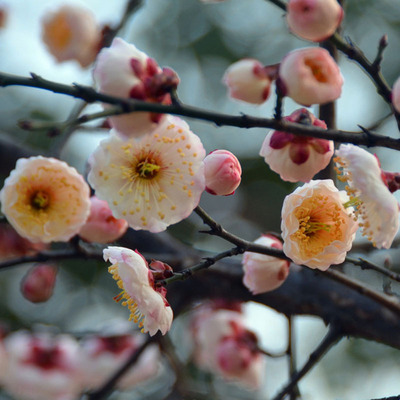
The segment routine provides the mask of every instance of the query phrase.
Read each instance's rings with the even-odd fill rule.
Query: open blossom
[[[123,219],[116,219],[113,215],[111,210],[107,202],[99,199],[95,196],[90,197],[91,204],[90,215],[86,222],[81,229],[79,233],[80,237],[88,242],[109,243],[119,239],[126,231],[128,227],[127,221]]]
[[[393,86],[392,93],[392,103],[395,110],[399,113],[400,113],[400,76],[395,82]]]
[[[265,370],[265,361],[258,349],[256,335],[245,327],[242,314],[236,311],[220,310],[216,310],[197,318],[194,332],[195,356],[195,361],[201,368],[217,374],[227,380],[232,380],[249,388],[255,390],[261,386]]]
[[[167,292],[165,286],[156,286],[153,274],[157,273],[162,279],[172,274],[171,268],[160,262],[154,262],[149,266],[155,268],[150,270],[146,261],[142,255],[136,251],[120,247],[109,247],[103,251],[105,261],[110,261],[112,265],[109,270],[122,292],[115,297],[116,301],[122,301],[122,305],[128,306],[130,313],[130,319],[139,324],[143,332],[148,332],[152,337],[159,329],[164,336],[171,326],[173,317],[172,310],[165,297]]]
[[[296,135],[281,131],[271,131],[267,134],[260,151],[260,155],[264,157],[266,162],[274,172],[278,173],[283,180],[293,182],[307,182],[313,178],[313,176],[328,165],[332,157],[334,150],[334,145],[333,141],[318,138]],[[283,118],[287,121],[316,126],[320,128],[326,129],[326,125],[324,121],[318,119],[311,113],[307,110],[303,108],[295,111],[289,116]]]
[[[88,179],[95,190],[98,197],[107,201],[115,217],[126,219],[131,227],[136,230],[143,229],[153,232],[159,232],[164,230],[171,224],[176,223],[187,217],[197,205],[205,188],[204,167],[203,160],[205,155],[205,151],[199,138],[189,130],[188,126],[184,121],[168,116],[152,134],[144,136],[139,140],[131,139],[125,142],[117,136],[111,134],[109,138],[101,142],[90,159],[91,169]]]
[[[271,256],[250,252],[245,252],[242,261],[244,272],[243,283],[253,294],[257,294],[271,291],[281,286],[288,276],[290,263],[286,260],[281,259]],[[272,235],[263,235],[254,242],[254,243],[281,250],[282,248],[282,242]]]
[[[327,50],[319,47],[312,47],[294,50],[290,52],[282,59],[279,71],[278,85],[283,95],[288,96],[298,103],[307,106],[314,104],[323,104],[335,100],[340,97],[343,83],[343,78],[338,66]]]
[[[71,237],[78,233],[81,227],[85,223],[90,211],[89,188],[81,175],[72,167],[57,159],[39,156],[26,159],[21,159],[17,161],[16,167],[5,181],[4,186],[0,193],[3,214],[20,235],[34,242],[68,241]]]
[[[101,38],[101,34],[93,14],[88,10],[80,7],[69,5],[64,5],[57,10],[48,13],[43,20],[43,25],[42,38],[48,49],[58,62],[70,60],[77,60],[82,67],[86,67],[93,63],[96,57]]]
[[[179,80],[175,72],[168,68],[160,69],[156,61],[137,49],[134,45],[130,44],[119,38],[114,38],[111,47],[102,49],[98,56],[93,73],[94,80],[100,92],[115,96],[165,104],[170,104],[171,100],[169,92],[178,86]],[[154,130],[165,117],[161,114],[146,112],[136,112],[119,116],[110,117],[111,126],[116,129],[118,133],[124,137],[139,137]]]
[[[82,361],[81,365],[82,373],[82,377],[85,387],[91,389],[96,389],[100,387],[118,370],[124,365],[130,357],[145,341],[145,337],[139,333],[133,334],[117,334],[109,336],[91,336],[84,339],[81,344],[81,353]],[[137,361],[123,376],[116,384],[117,389],[127,389],[153,378],[157,375],[159,368],[160,353],[157,345],[149,345],[140,356]]]
[[[269,69],[264,67],[258,60],[252,59],[243,59],[236,62],[229,67],[224,74],[223,81],[229,89],[229,93],[230,97],[244,101],[249,103],[260,104],[267,100],[270,94],[270,88],[272,79],[269,73]]]
[[[337,0],[290,0],[287,6],[287,13],[286,18],[290,31],[302,38],[308,40],[315,42],[320,42],[332,36],[338,27],[343,17],[343,10]]]
[[[4,379],[4,389],[12,395],[21,400],[73,400],[79,397],[82,388],[78,369],[80,360],[78,343],[71,337],[66,335],[52,336],[45,334],[33,334],[23,331],[19,331],[7,336],[4,342],[8,358],[7,366]]]
[[[344,191],[339,191],[334,185],[333,181],[329,179],[311,181],[298,188],[285,198],[282,209],[282,221],[281,226],[284,243],[283,248],[284,253],[296,263],[305,265],[314,269],[327,270],[331,264],[339,264],[343,262],[347,252],[351,249],[353,240],[358,226],[350,212],[342,205],[348,201],[348,197]]]
[[[38,303],[47,301],[52,295],[56,280],[57,272],[57,266],[52,264],[43,264],[34,265],[26,274],[23,278],[21,282],[21,287],[20,287],[22,295],[28,300],[34,303]]]
[[[235,155],[226,150],[215,150],[205,157],[204,161],[205,171],[206,191],[211,194],[227,196],[233,194],[236,189],[239,185],[241,181],[241,174],[242,170],[239,162]]]
[[[388,188],[382,179],[382,172],[377,158],[365,150],[357,146],[350,144],[342,144],[336,152],[337,157],[335,158],[338,174],[338,178],[346,183],[346,189],[352,204],[355,208],[355,213],[360,220],[359,224],[362,229],[364,235],[378,248],[390,248],[390,247],[399,227],[399,206],[397,201]]]

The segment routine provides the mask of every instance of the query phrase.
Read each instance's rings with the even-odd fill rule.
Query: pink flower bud
[[[223,80],[229,90],[229,95],[233,98],[241,100],[249,103],[260,104],[264,102],[269,96],[270,92],[271,78],[268,73],[268,69],[265,69],[259,61],[254,59],[243,59],[231,65],[225,72]]]
[[[205,167],[206,191],[211,194],[216,195],[223,195],[225,196],[233,194],[236,189],[239,185],[241,180],[241,166],[237,158],[230,152],[226,150],[215,150],[205,157],[204,162]]]
[[[39,264],[31,268],[24,277],[21,282],[21,291],[24,297],[28,300],[34,303],[38,303],[47,301],[52,295],[56,279],[57,272],[57,268],[55,265],[47,264]]]
[[[395,110],[400,113],[400,76],[395,82],[393,86],[392,93],[392,104]]]
[[[243,283],[253,294],[257,294],[271,291],[281,286],[288,276],[290,263],[286,260],[276,258],[271,256],[249,252],[245,252],[242,261],[244,272]],[[254,242],[254,243],[266,246],[267,247],[282,250],[283,246],[281,242],[275,237],[271,235],[263,235]]]
[[[327,166],[331,160],[334,150],[334,145],[333,141],[310,137],[296,135],[280,131],[271,131],[267,134],[259,154],[264,157],[265,161],[274,172],[278,173],[283,180],[293,182],[307,182],[311,180],[315,174]],[[324,121],[318,119],[306,109],[302,108],[297,110],[290,115],[284,118],[285,120],[326,129],[326,125]]]
[[[315,42],[319,42],[324,40],[333,35],[340,23],[343,17],[343,10],[337,0],[290,0],[287,6],[287,13],[286,17],[289,28],[292,32],[301,38]]]
[[[80,237],[88,242],[109,243],[119,239],[126,231],[128,227],[127,221],[123,219],[116,219],[113,215],[111,210],[107,202],[99,199],[95,195],[90,198],[91,206],[90,215],[84,226],[81,229],[79,233]]]
[[[95,59],[98,51],[98,47],[101,39],[101,35],[95,19],[93,15],[89,10],[75,6],[69,5],[65,5],[56,11],[47,14],[43,20],[43,25],[42,38],[49,51],[56,59],[59,62],[70,60],[77,60],[82,67],[88,67]]]
[[[327,50],[317,47],[312,47],[292,51],[285,56],[282,61],[279,70],[278,84],[283,94],[291,98],[300,104],[308,106],[314,104],[324,104],[335,100],[340,97],[343,83],[343,78],[338,66]]]

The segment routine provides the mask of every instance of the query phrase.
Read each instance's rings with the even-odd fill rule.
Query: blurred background
[[[159,65],[172,67],[182,79],[177,92],[182,103],[223,113],[273,117],[275,94],[263,106],[254,106],[228,99],[222,78],[227,66],[241,58],[256,58],[264,64],[276,64],[290,50],[311,45],[288,33],[283,12],[277,7],[264,0],[229,0],[215,4],[205,4],[198,0],[144,0],[143,5],[128,21],[119,35],[155,59]],[[21,278],[30,266],[26,265],[0,272],[0,318],[14,329],[42,324],[54,325],[67,332],[95,331],[116,315],[125,318],[128,312],[112,301],[116,289],[103,263],[86,262],[82,265],[73,261],[60,264],[55,293],[48,302],[37,305],[25,301],[19,290]],[[217,127],[209,123],[187,119],[192,130],[199,136],[208,152],[218,148],[230,150],[240,159],[243,169],[242,184],[233,196],[221,198],[204,194],[200,204],[229,231],[249,240],[254,240],[264,231],[280,231],[280,210],[284,197],[295,188],[293,184],[283,182],[265,163],[258,153],[267,132],[263,129],[244,130],[230,127]],[[103,2],[96,0],[3,0],[0,4],[7,12],[6,24],[0,31],[0,71],[25,76],[33,72],[47,79],[68,84],[75,83],[92,85],[91,67],[84,69],[74,60],[58,64],[41,41],[41,20],[45,14],[65,3],[83,6],[91,10],[100,25],[117,25],[124,11],[126,0]],[[341,341],[299,385],[306,400],[330,399],[368,399],[399,394],[400,357],[397,351],[375,343],[352,339]],[[78,101],[69,97],[31,88],[10,87],[0,90],[0,133],[3,140],[16,143],[36,153],[49,152],[65,140],[61,137],[52,138],[44,131],[27,132],[17,127],[18,120],[64,121]],[[346,0],[343,35],[348,36],[363,50],[369,59],[374,59],[379,39],[387,33],[389,42],[382,65],[383,73],[390,86],[400,74],[400,0]],[[343,93],[337,104],[337,128],[345,130],[359,130],[358,125],[370,126],[390,113],[390,109],[376,93],[374,86],[355,64],[341,54],[339,62],[345,81]],[[248,304],[245,308],[249,326],[259,334],[264,346],[277,352],[285,348],[287,340],[286,318],[263,306]],[[87,158],[107,132],[96,122],[76,131],[67,139],[60,157],[84,173]],[[256,395],[240,391],[232,384],[217,382],[209,398],[254,398],[269,399],[287,380],[286,360],[267,359],[267,371],[263,391]],[[225,250],[228,246],[221,240],[198,233],[200,222],[195,215],[168,230],[169,234],[185,243],[209,252]],[[298,362],[301,366],[327,331],[320,319],[298,316],[295,320],[297,339]],[[391,150],[373,149],[381,158],[383,170],[397,171],[400,167],[398,154]],[[388,118],[376,129],[383,134],[398,137],[399,132],[392,118]],[[394,260],[398,253],[394,250],[385,255],[380,252],[370,252],[371,260],[382,260],[389,254]],[[289,114],[299,106],[285,99],[284,114]],[[172,339],[182,337],[181,326],[178,321],[171,334]],[[383,283],[374,274],[364,277],[381,289]],[[155,397],[144,390],[137,398],[163,398],[160,391]],[[114,394],[117,399],[136,398],[131,394]],[[99,111],[101,106],[91,105],[84,112]],[[9,173],[4,164],[1,172],[3,180]]]

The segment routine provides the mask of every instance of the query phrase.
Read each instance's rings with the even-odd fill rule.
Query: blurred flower
[[[160,262],[154,263],[157,270],[150,269],[144,257],[136,251],[120,247],[109,247],[103,251],[105,261],[110,261],[112,265],[109,270],[122,292],[114,298],[118,302],[122,300],[122,305],[128,306],[130,313],[130,319],[137,323],[144,333],[148,332],[152,337],[159,329],[164,336],[171,326],[173,317],[172,310],[165,297],[167,292],[166,287],[155,285],[154,274],[161,279],[168,277],[172,275],[172,269],[168,266]],[[164,270],[158,269],[162,266]],[[149,266],[153,267],[153,262]]]
[[[128,223],[123,219],[117,219],[113,217],[112,212],[107,202],[99,199],[95,195],[90,198],[91,203],[90,216],[79,232],[80,237],[88,242],[109,243],[119,239],[126,231],[128,227]]]
[[[206,189],[207,192],[214,195],[232,195],[241,182],[241,166],[234,154],[226,150],[215,150],[205,157],[204,161]]]
[[[392,104],[395,110],[399,113],[400,113],[400,76],[395,82],[393,86],[392,93]]]
[[[189,130],[188,125],[180,119],[168,116],[151,135],[147,135],[138,140],[132,139],[124,141],[115,135],[111,135],[108,139],[102,141],[90,158],[91,169],[88,178],[98,197],[107,201],[115,217],[126,219],[131,227],[136,230],[143,229],[153,232],[159,232],[164,230],[171,224],[176,223],[189,216],[193,209],[197,206],[205,187],[204,168],[203,162],[205,151],[199,138]]]
[[[123,334],[108,336],[91,336],[84,339],[81,344],[82,370],[82,376],[84,380],[86,388],[95,389],[100,387],[118,370],[124,365],[131,356],[145,341],[145,337],[139,333],[135,334]],[[155,377],[159,369],[160,354],[157,345],[151,345],[146,348],[137,361],[123,376],[117,383],[116,387],[120,389],[128,389],[145,381]]]
[[[293,182],[307,182],[313,178],[313,176],[328,165],[334,152],[334,145],[333,141],[310,137],[297,135],[280,131],[271,131],[267,134],[260,151],[260,155],[264,157],[266,162],[274,172],[278,173],[283,180]],[[284,120],[326,129],[326,125],[324,121],[318,119],[306,109],[302,108],[295,111],[289,116],[283,118]]]
[[[122,97],[157,103],[170,104],[171,100],[169,92],[177,87],[179,79],[175,72],[168,68],[160,69],[156,61],[137,49],[134,45],[130,44],[119,38],[114,38],[111,47],[102,49],[98,56],[93,73],[94,80],[100,92],[113,96]],[[135,112],[128,114],[110,117],[111,124],[119,134],[125,138],[142,136],[147,133],[151,133],[165,117],[166,115],[147,112]]]
[[[317,47],[298,49],[290,52],[282,59],[279,71],[279,77],[277,83],[283,95],[290,97],[295,101],[302,105],[309,106],[313,104],[323,104],[335,100],[340,97],[343,83],[343,78],[338,66],[327,50]]]
[[[344,191],[339,191],[334,185],[333,181],[328,179],[311,181],[298,188],[285,198],[282,209],[282,221],[281,226],[284,243],[283,248],[284,253],[297,264],[303,264],[314,269],[327,270],[331,264],[339,264],[343,262],[347,252],[351,249],[353,240],[358,226],[354,220],[350,210],[346,210],[343,205],[349,199]]]
[[[33,255],[39,252],[48,248],[48,245],[40,242],[34,243],[26,239],[19,235],[11,225],[4,223],[0,223],[0,260],[5,260],[23,256],[28,255]]]
[[[302,38],[308,40],[315,42],[323,41],[333,35],[341,22],[343,17],[343,10],[337,0],[290,0],[287,6],[287,13],[286,18],[290,31]]]
[[[46,301],[52,296],[57,274],[57,266],[50,264],[38,264],[29,269],[29,270],[23,278],[21,282],[21,292],[24,297],[28,300],[34,303],[38,303]]]
[[[7,217],[8,222],[13,226],[20,235],[34,242],[68,241],[71,237],[78,233],[81,227],[85,223],[90,211],[89,188],[81,175],[72,167],[57,159],[38,156],[27,159],[22,158],[17,161],[16,167],[5,181],[4,186],[0,193],[3,214]]]
[[[341,144],[336,153],[335,161],[337,166],[338,178],[346,183],[346,190],[350,198],[350,202],[355,208],[355,214],[362,221],[358,224],[362,227],[363,234],[378,248],[390,248],[399,227],[399,205],[395,197],[392,195],[382,179],[382,172],[376,157],[360,147],[350,144]]]
[[[242,59],[232,64],[226,71],[224,75],[223,80],[229,91],[229,96],[249,103],[260,104],[267,100],[270,94],[271,78],[269,67],[264,67],[258,60],[252,59]]]
[[[101,36],[95,19],[92,13],[87,9],[71,5],[64,5],[57,10],[48,13],[43,19],[42,34],[42,38],[49,51],[56,59],[59,62],[70,60],[77,60],[82,67],[86,67],[93,63],[96,57]]]
[[[223,378],[229,380],[233,380],[253,390],[260,388],[264,376],[265,368],[265,361],[258,349],[256,335],[245,327],[242,314],[234,311],[222,310],[217,310],[207,314],[203,314],[200,318],[196,318],[194,334],[195,354],[195,361],[202,368],[217,374]]]
[[[8,18],[8,8],[7,4],[3,4],[3,2],[0,2],[0,29],[2,29],[6,27]]]
[[[290,263],[286,260],[281,259],[271,256],[250,252],[245,252],[242,261],[244,271],[243,282],[244,284],[254,295],[274,290],[283,284],[289,273],[289,269]],[[282,242],[272,235],[263,235],[253,243],[266,246],[267,247],[282,250]]]
[[[79,377],[79,348],[77,342],[71,337],[66,335],[52,336],[45,334],[32,334],[22,331],[8,335],[4,341],[8,357],[7,369],[5,374],[4,389],[12,395],[21,400],[75,400],[83,389]]]

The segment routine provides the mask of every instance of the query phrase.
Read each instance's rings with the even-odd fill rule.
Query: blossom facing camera
[[[229,96],[242,101],[255,104],[260,104],[267,100],[270,94],[271,78],[268,73],[268,69],[263,66],[258,60],[252,59],[243,59],[236,62],[229,67],[224,74],[223,81],[229,90]]]
[[[170,91],[177,88],[179,81],[177,74],[169,68],[160,68],[154,59],[149,57],[134,46],[119,38],[115,38],[109,48],[102,49],[98,56],[93,73],[94,81],[100,92],[114,96],[164,104],[171,104]],[[154,130],[161,121],[165,119],[165,115],[147,112],[137,112],[118,116],[109,117],[112,126],[123,138],[139,137]]]
[[[221,195],[225,196],[232,195],[239,185],[241,181],[241,166],[234,154],[226,150],[215,150],[205,157],[204,162],[204,166],[206,187],[205,190],[209,193],[215,195]]]
[[[363,234],[376,248],[390,248],[394,238],[398,231],[399,227],[399,204],[382,179],[382,172],[377,158],[365,150],[357,146],[350,144],[341,144],[337,151],[335,160],[339,179],[346,182],[346,190],[350,198],[350,202],[354,206],[356,215],[359,219]]]
[[[287,12],[286,17],[287,23],[291,32],[304,39],[316,42],[322,41],[332,36],[342,21],[343,15],[343,10],[337,0],[290,0],[287,6]]]
[[[83,389],[79,372],[79,366],[80,360],[78,343],[72,337],[65,335],[52,336],[46,333],[34,334],[23,331],[18,331],[7,336],[4,341],[6,351],[8,355],[8,360],[4,380],[4,389],[14,397],[23,400],[72,400],[78,398]]]
[[[244,284],[254,295],[271,291],[281,286],[288,276],[290,263],[286,260],[284,260],[271,256],[250,252],[245,252],[243,258],[242,263],[244,271],[243,282]],[[253,243],[266,246],[267,247],[282,250],[282,242],[272,235],[263,235]]]
[[[343,83],[343,78],[338,66],[327,50],[317,47],[313,47],[294,50],[288,53],[281,62],[279,72],[278,85],[282,94],[291,98],[298,103],[307,106],[314,104],[324,104],[335,100],[340,97]]]
[[[89,10],[75,6],[69,5],[65,5],[55,11],[48,13],[42,21],[42,39],[51,54],[55,57],[58,62],[63,62],[69,60],[75,60],[83,67],[87,67],[94,62],[97,54],[99,45],[101,38],[101,34],[93,15]]]
[[[344,205],[349,199],[345,192],[337,189],[331,179],[311,181],[298,188],[285,198],[282,209],[282,221],[281,225],[282,235],[284,241],[283,248],[284,253],[297,264],[302,264],[314,269],[327,270],[331,264],[339,264],[343,262],[347,253],[351,248],[358,225],[354,220],[351,210],[347,210]]]
[[[392,93],[392,104],[395,110],[399,113],[400,113],[400,76],[395,82],[393,86]]]
[[[116,219],[113,215],[111,210],[107,202],[99,199],[95,195],[90,198],[91,205],[90,214],[88,219],[79,232],[79,236],[87,242],[108,243],[115,241],[126,233],[128,226],[127,220],[122,219]]]
[[[130,311],[130,319],[137,323],[144,333],[149,332],[150,336],[155,335],[159,329],[164,336],[171,327],[173,317],[173,312],[165,297],[167,292],[166,287],[155,285],[154,273],[162,280],[172,275],[172,268],[158,261],[149,265],[155,269],[150,269],[146,261],[142,255],[136,251],[120,247],[109,247],[103,251],[105,261],[110,261],[112,265],[109,270],[122,292],[114,298],[118,302],[122,300],[122,305],[127,306]]]
[[[267,134],[260,151],[260,155],[265,158],[265,161],[274,172],[278,173],[283,180],[291,182],[308,182],[320,171],[328,165],[332,157],[334,150],[334,145],[333,141],[318,138],[296,135],[281,131],[271,131]],[[295,111],[290,116],[284,117],[284,120],[318,127],[326,130],[326,125],[324,121],[318,119],[311,113],[307,110],[303,108]]]
[[[169,225],[180,221],[187,217],[199,203],[200,197],[205,188],[204,167],[203,160],[205,155],[205,151],[199,138],[191,132],[187,124],[178,118],[168,116],[152,134],[144,136],[138,140],[132,139],[125,141],[115,135],[111,134],[108,139],[102,141],[91,157],[90,162],[91,168],[88,178],[98,197],[107,201],[115,217],[125,219],[132,228],[137,230],[141,229],[157,232],[165,230]]]
[[[23,278],[21,282],[21,292],[24,297],[31,302],[36,303],[44,302],[48,300],[52,295],[56,280],[57,272],[57,266],[50,264],[39,264],[32,267]]]
[[[5,181],[4,186],[0,193],[0,198],[2,206],[2,213],[6,216],[8,221],[20,235],[33,242],[67,241],[73,236],[77,234],[86,220],[90,211],[89,188],[81,175],[72,167],[57,159],[38,156],[27,159],[22,158],[17,161],[16,167]]]

